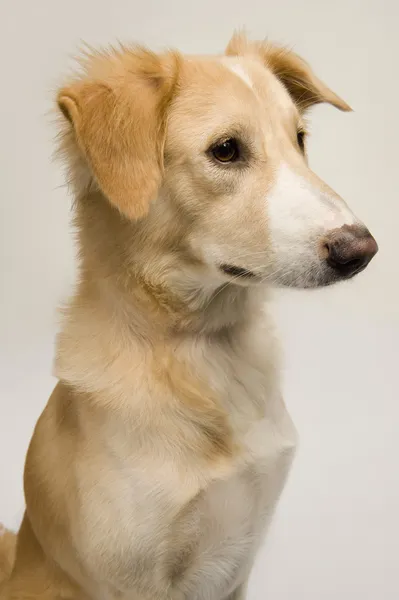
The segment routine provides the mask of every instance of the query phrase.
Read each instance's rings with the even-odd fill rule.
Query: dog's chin
[[[245,287],[262,284],[271,285],[275,287],[282,288],[310,289],[324,287],[334,284],[341,279],[330,269],[322,270],[319,268],[298,270],[280,269],[284,272],[284,276],[278,276],[274,273],[271,275],[266,272],[261,274],[256,273],[245,267],[226,263],[219,266],[220,272],[234,284]]]
[[[340,273],[338,273],[333,269],[327,266],[323,267],[318,266],[313,269],[305,269],[302,271],[296,271],[286,272],[285,275],[274,280],[274,285],[279,288],[310,289],[316,289],[331,286],[341,282],[348,281],[357,275],[360,271],[347,275]]]
[[[262,284],[271,285],[278,288],[313,289],[327,287],[351,279],[357,275],[361,270],[347,274],[338,271],[322,263],[317,263],[312,266],[307,265],[302,268],[290,269],[288,267],[279,269],[281,274],[276,275],[276,270],[273,274],[263,273],[256,273],[245,267],[225,263],[219,266],[220,272],[233,283],[245,287]]]

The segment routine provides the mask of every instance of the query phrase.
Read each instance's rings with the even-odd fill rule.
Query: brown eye
[[[237,142],[235,139],[231,138],[219,144],[215,145],[212,149],[212,154],[216,160],[222,163],[227,163],[236,161],[239,157],[239,150]]]
[[[297,142],[299,147],[302,152],[304,152],[305,148],[305,133],[303,130],[299,130],[297,133]]]

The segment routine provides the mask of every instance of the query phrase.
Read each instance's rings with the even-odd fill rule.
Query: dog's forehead
[[[288,116],[296,115],[297,109],[293,101],[286,88],[271,70],[257,59],[249,56],[237,57],[222,57],[222,61],[228,69],[242,79],[243,82],[250,86],[254,94],[271,109],[280,110],[283,115]]]
[[[214,56],[197,58],[191,57],[186,59],[185,64],[182,91],[186,90],[190,95],[194,103],[197,99],[202,106],[206,99],[210,102],[222,100],[225,104],[226,108],[236,103],[250,110],[255,111],[261,107],[273,112],[283,119],[291,119],[298,116],[298,112],[294,102],[285,87],[270,69],[255,58],[250,56]]]

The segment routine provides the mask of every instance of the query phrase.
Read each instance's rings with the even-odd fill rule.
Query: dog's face
[[[306,63],[294,55],[265,44],[251,43],[242,37],[235,37],[230,44],[225,57],[185,58],[174,55],[124,54],[103,60],[96,66],[101,77],[77,83],[60,94],[59,105],[73,125],[77,140],[101,189],[127,218],[150,220],[155,211],[154,227],[159,226],[159,214],[163,209],[169,217],[162,219],[163,227],[175,230],[175,220],[180,218],[187,224],[179,238],[180,247],[194,257],[202,277],[217,284],[233,280],[240,285],[252,285],[266,281],[288,286],[315,287],[351,277],[365,267],[377,251],[377,243],[339,197],[310,170],[306,158],[306,128],[303,112],[313,104],[326,101],[342,110],[350,110],[346,104],[313,75]]]

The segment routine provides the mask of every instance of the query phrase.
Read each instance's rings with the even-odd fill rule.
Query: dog
[[[292,52],[268,42],[252,41],[238,32],[221,56],[185,56],[172,50],[158,55],[138,46],[86,52],[79,73],[57,93],[61,122],[60,153],[67,160],[68,176],[74,198],[74,217],[79,249],[79,274],[75,293],[64,310],[62,327],[57,339],[55,370],[58,383],[36,426],[27,455],[24,479],[26,510],[0,593],[1,600],[244,600],[252,565],[285,483],[294,456],[297,436],[281,395],[279,347],[268,311],[268,291],[273,285],[312,289],[349,279],[364,269],[377,252],[376,241],[339,196],[310,170],[306,156],[306,111],[317,103],[328,103],[345,112],[351,108],[315,76],[308,64]]]

